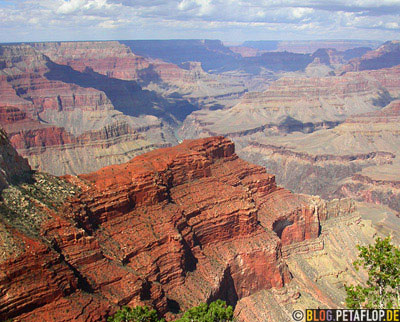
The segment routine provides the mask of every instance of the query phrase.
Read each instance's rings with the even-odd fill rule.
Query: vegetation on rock
[[[226,322],[233,321],[233,310],[232,306],[227,305],[225,301],[217,300],[209,304],[203,303],[198,306],[192,308],[185,312],[182,318],[175,321],[178,322],[190,322],[194,321],[199,322]],[[145,306],[144,307],[138,306],[132,308],[125,306],[124,307],[106,320],[109,322],[164,322],[164,319],[159,319],[156,311]]]
[[[228,306],[225,301],[219,299],[209,304],[203,303],[196,307],[194,307],[185,312],[182,318],[177,320],[176,322],[190,322],[194,321],[199,322],[212,322],[233,321],[233,310],[232,306]]]
[[[156,310],[150,308],[146,306],[137,306],[133,308],[127,307],[129,306],[125,306],[120,310],[118,311],[112,316],[107,319],[107,322],[160,322],[164,322],[164,319],[159,319]]]

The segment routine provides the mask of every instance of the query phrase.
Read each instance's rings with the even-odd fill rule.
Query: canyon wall
[[[160,149],[139,156],[124,164],[109,166],[92,173],[58,178],[42,173],[34,173],[31,179],[5,188],[2,193],[0,224],[0,239],[4,241],[0,258],[1,276],[0,317],[23,321],[101,321],[122,305],[150,305],[169,319],[173,318],[179,309],[184,310],[201,302],[222,298],[232,305],[245,305],[245,299],[263,290],[283,288],[294,278],[286,262],[296,248],[313,244],[320,234],[320,223],[354,212],[354,204],[344,201],[328,204],[318,198],[294,194],[277,186],[273,175],[267,174],[262,167],[250,164],[238,158],[232,142],[222,137],[186,141],[177,147]]]
[[[229,77],[216,77],[205,72],[197,64],[190,64],[184,68],[158,60],[149,60],[134,54],[128,47],[117,42],[55,42],[7,45],[0,46],[0,93],[1,125],[7,132],[11,142],[21,155],[28,158],[32,167],[58,175],[69,173],[74,174],[92,171],[110,164],[125,162],[137,155],[158,147],[170,146],[179,143],[173,129],[193,111],[202,108],[230,106],[245,92],[242,82]]]
[[[400,83],[398,79],[400,70],[399,66],[383,70],[348,73],[341,76],[315,77],[285,77],[273,82],[265,92],[250,92],[244,95],[240,103],[230,109],[215,111],[196,111],[187,117],[181,129],[181,136],[186,137],[191,137],[213,135],[228,135],[232,137],[244,136],[252,133],[259,132],[273,135],[297,131],[311,132],[316,129],[333,127],[344,121],[349,116],[364,113],[381,109],[380,103],[386,97],[398,97],[400,93]]]
[[[355,58],[350,61],[348,65],[344,66],[343,71],[348,71],[375,70],[385,68],[389,68],[400,64],[400,41],[396,40],[397,41],[390,41],[386,42],[381,46],[375,50],[369,51],[359,58]]]
[[[342,197],[346,196],[369,202],[389,205],[392,209],[399,210],[398,187],[398,156],[399,151],[398,132],[398,107],[400,94],[399,65],[384,69],[378,64],[374,67],[364,70],[333,74],[325,77],[307,77],[295,75],[283,77],[273,83],[263,92],[249,92],[242,97],[241,102],[232,108],[216,111],[196,111],[187,117],[179,132],[182,138],[205,137],[211,135],[225,135],[235,140],[239,155],[246,160],[265,166],[268,171],[276,174],[278,183],[293,191],[320,195],[326,198]],[[369,57],[399,57],[398,44],[394,41],[383,45],[374,51],[367,52],[360,61]],[[325,50],[327,63],[334,64],[334,55],[329,55],[330,51]],[[321,50],[319,60],[324,57]]]

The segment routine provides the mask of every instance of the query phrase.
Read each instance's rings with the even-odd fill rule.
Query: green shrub
[[[182,318],[177,320],[177,322],[214,322],[233,321],[233,310],[232,306],[227,306],[226,302],[221,300],[216,301],[209,304],[204,303],[192,308],[185,312]]]
[[[190,309],[184,313],[183,317],[174,322],[226,322],[233,321],[233,310],[232,306],[228,306],[225,301],[218,300],[208,304],[204,303]],[[121,310],[117,311],[113,316],[108,318],[106,322],[165,322],[165,319],[159,319],[156,311],[145,306],[137,306],[132,308],[124,306]]]
[[[165,319],[159,319],[157,313],[154,309],[151,309],[146,306],[142,307],[143,306],[137,306],[133,308],[128,307],[124,306],[121,310],[117,311],[113,316],[108,318],[106,322],[163,322]]]

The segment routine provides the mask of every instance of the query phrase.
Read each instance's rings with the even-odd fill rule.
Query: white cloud
[[[71,14],[77,11],[83,7],[87,2],[88,1],[82,0],[68,0],[70,1],[66,1],[57,9],[57,13],[62,14]]]
[[[301,18],[307,15],[314,13],[314,9],[310,8],[298,7],[296,8],[291,8],[291,13],[294,18]]]
[[[189,0],[181,0],[178,5],[178,9],[182,11],[191,10],[199,6],[197,4],[195,1]]]
[[[3,31],[7,27],[7,32],[0,33],[0,41],[5,41],[10,39],[19,40],[19,35],[40,39],[51,38],[62,39],[66,37],[72,39],[86,37],[92,39],[98,35],[107,39],[124,38],[158,38],[162,37],[173,38],[194,38],[219,37],[226,39],[240,36],[247,39],[258,38],[271,39],[292,37],[296,39],[313,38],[365,38],[376,37],[384,39],[398,38],[400,18],[400,0],[223,0],[9,0],[10,5],[0,8],[0,25]]]
[[[59,7],[56,11],[57,14],[77,14],[82,13],[105,14],[109,11],[118,8],[122,8],[121,5],[108,3],[107,0],[65,0]]]
[[[398,23],[396,22],[389,22],[385,24],[385,27],[389,29],[400,29],[400,27]]]

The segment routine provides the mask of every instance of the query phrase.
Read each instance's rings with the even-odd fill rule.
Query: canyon
[[[356,245],[372,243],[376,236],[391,234],[396,243],[400,242],[399,226],[400,194],[399,162],[400,82],[399,42],[252,42],[229,47],[216,40],[128,40],[122,41],[30,43],[0,45],[0,230],[0,319],[19,321],[103,321],[123,305],[149,305],[170,322],[191,306],[221,298],[234,306],[238,321],[291,321],[292,310],[319,307],[344,307],[344,283],[358,283],[366,277],[351,266],[356,257]]]
[[[133,157],[156,148],[175,145],[183,138],[195,138],[186,129],[192,118],[200,119],[195,112],[210,114],[210,120],[225,113],[243,116],[243,126],[222,117],[227,126],[236,127],[238,131],[248,131],[247,127],[262,127],[266,117],[273,119],[269,113],[259,114],[257,105],[276,96],[276,104],[292,104],[291,99],[299,102],[289,111],[287,122],[291,126],[292,118],[296,119],[302,102],[290,92],[283,94],[286,87],[297,86],[298,93],[305,93],[317,85],[325,88],[327,107],[316,117],[318,124],[312,126],[331,126],[344,119],[349,111],[341,111],[356,104],[358,108],[352,108],[352,113],[373,111],[364,101],[389,95],[380,88],[381,84],[351,76],[342,78],[338,76],[335,85],[341,91],[354,93],[343,106],[334,100],[330,102],[329,91],[332,85],[331,79],[304,77],[293,81],[289,74],[293,71],[302,74],[325,74],[364,54],[365,49],[349,49],[353,54],[338,51],[322,49],[312,54],[294,54],[286,52],[264,53],[256,57],[243,58],[218,41],[181,40],[183,41],[58,42],[0,45],[0,93],[1,125],[6,131],[13,145],[21,155],[27,158],[33,169],[42,170],[57,175],[90,172],[110,164],[126,162]],[[320,103],[314,97],[310,110],[308,119],[312,118]],[[249,118],[238,110],[248,109],[253,115]],[[253,90],[266,90],[267,95],[259,94]],[[227,133],[216,124],[222,134]],[[363,101],[359,102],[357,95],[362,96]],[[282,95],[288,97],[289,101],[283,100]],[[207,72],[215,69],[221,72]]]
[[[339,303],[344,295],[343,289],[333,288],[340,296],[320,295],[326,281],[324,276],[311,282],[305,265],[295,260],[293,256],[304,256],[306,262],[317,252],[326,251],[325,243],[332,238],[330,230],[340,229],[340,225],[349,225],[356,231],[363,231],[351,244],[360,240],[369,241],[374,235],[374,229],[361,220],[353,201],[344,199],[326,202],[317,197],[294,194],[276,185],[274,176],[266,173],[264,168],[244,162],[235,154],[233,141],[220,137],[185,141],[176,147],[160,149],[135,157],[127,163],[105,167],[95,172],[76,176],[55,177],[44,173],[30,171],[23,159],[13,166],[29,173],[30,177],[17,183],[8,183],[2,190],[0,238],[2,242],[0,288],[0,318],[12,318],[16,321],[102,321],[122,305],[150,305],[171,320],[178,312],[201,302],[221,298],[236,307],[236,316],[245,315],[244,322],[252,318],[244,312],[254,309],[261,294],[282,294],[281,304],[264,311],[272,316],[285,316],[285,305],[301,305],[303,298],[311,298],[318,303]],[[12,149],[7,139],[0,143],[6,149]],[[312,283],[313,288],[297,287],[303,283]],[[355,273],[347,272],[355,281],[360,278]],[[344,266],[342,262],[330,270]]]
[[[350,65],[341,65],[330,75],[321,77],[292,75],[283,77],[274,82],[264,92],[250,92],[243,95],[241,101],[232,108],[215,111],[202,110],[193,112],[186,119],[179,132],[182,138],[204,137],[212,135],[224,135],[233,139],[237,145],[238,154],[248,161],[265,166],[272,173],[276,174],[278,182],[287,188],[299,193],[316,194],[328,199],[332,198],[351,197],[357,200],[386,205],[399,212],[398,171],[398,156],[399,151],[398,132],[398,110],[400,94],[399,65],[381,69],[381,63],[371,66],[379,58],[385,62],[387,55],[399,58],[398,42],[384,43],[381,47],[363,55],[358,61],[370,61],[370,69],[342,72]],[[357,59],[350,60],[354,65]]]
[[[198,64],[193,63],[181,68],[175,65],[159,61],[150,61],[132,53],[129,48],[117,42],[74,42],[70,43],[52,43],[9,45],[0,46],[0,105],[2,116],[1,124],[6,130],[12,143],[21,155],[28,158],[32,167],[58,175],[69,173],[75,174],[98,169],[103,166],[127,161],[134,156],[158,147],[174,145],[179,142],[174,134],[174,128],[192,111],[206,106],[210,108],[231,105],[245,90],[241,82],[228,77],[220,79],[204,72]]]

